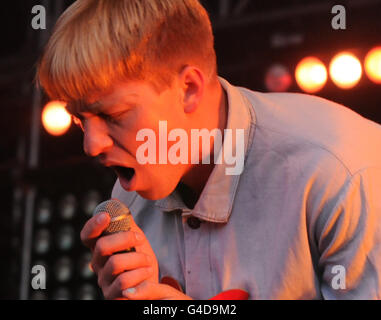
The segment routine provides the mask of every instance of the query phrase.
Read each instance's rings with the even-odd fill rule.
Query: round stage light
[[[67,132],[71,124],[72,119],[70,115],[65,108],[66,104],[64,102],[56,101],[52,101],[45,105],[42,114],[42,122],[45,129],[50,135],[58,136],[62,135]]]
[[[357,85],[361,78],[362,74],[362,67],[360,62],[357,57],[352,54],[348,52],[343,52],[336,55],[331,61],[329,70],[331,79],[339,88],[346,89],[350,89]]]
[[[276,64],[272,66],[271,66],[267,72],[266,75],[265,79],[265,83],[267,88],[270,92],[285,92],[288,90],[292,83],[292,77],[290,73],[286,67],[280,64]]]
[[[300,61],[296,68],[295,73],[295,77],[298,84],[300,88],[304,91],[308,93],[315,93],[321,90],[325,85],[327,81],[327,70],[325,66],[322,61],[315,57],[306,57]]]
[[[50,200],[46,198],[42,198],[39,202],[36,209],[36,221],[40,224],[44,224],[49,222],[52,216],[52,204]]]
[[[77,201],[74,195],[72,194],[66,194],[61,200],[59,204],[59,212],[62,218],[62,219],[67,220],[72,219],[77,209]]]
[[[82,285],[78,290],[77,296],[78,300],[96,300],[97,298],[97,289],[93,285],[86,283]]]
[[[50,248],[51,242],[50,238],[50,234],[48,230],[46,229],[41,229],[36,232],[36,234],[34,244],[34,248],[36,253],[39,254],[44,254],[48,252]]]
[[[69,225],[68,225],[61,227],[58,231],[56,241],[57,241],[57,245],[60,250],[66,251],[72,248],[74,244],[75,240],[75,233],[73,227]]]
[[[69,300],[71,299],[71,295],[69,289],[65,287],[60,287],[54,291],[53,296],[52,295],[53,300]]]
[[[82,208],[86,216],[92,216],[93,213],[96,207],[102,200],[101,194],[98,191],[94,190],[89,190],[85,195],[82,201]]]
[[[366,55],[364,64],[366,73],[369,79],[374,82],[378,84],[381,84],[381,46],[373,48],[367,55]]]
[[[91,262],[92,256],[90,252],[85,252],[81,257],[79,261],[78,267],[80,275],[84,278],[87,279],[92,278],[94,275],[94,273],[91,267]]]
[[[56,279],[60,282],[66,282],[71,279],[71,278],[73,274],[73,266],[71,260],[67,257],[66,256],[59,258],[56,262],[54,267],[54,271]]]
[[[31,295],[30,299],[33,300],[48,300],[48,297],[46,293],[40,290],[36,290],[31,293]]]

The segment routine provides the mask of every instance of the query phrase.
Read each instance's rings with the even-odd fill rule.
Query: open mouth
[[[118,176],[125,179],[129,182],[131,181],[135,174],[135,170],[133,168],[118,166],[113,166],[115,167],[111,167],[114,169]]]

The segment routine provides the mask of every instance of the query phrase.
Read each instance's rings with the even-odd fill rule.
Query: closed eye
[[[110,123],[114,123],[112,124],[118,123],[118,122],[121,118],[126,112],[127,111],[122,111],[124,112],[112,113],[113,114],[98,113],[97,115],[101,118]]]
[[[123,112],[119,112],[111,114],[107,114],[102,112],[98,112],[94,115],[98,117],[111,124],[117,124],[122,116],[128,111],[121,111]],[[78,126],[84,131],[84,126],[85,118],[82,114],[78,113],[73,113],[72,116],[73,122]]]

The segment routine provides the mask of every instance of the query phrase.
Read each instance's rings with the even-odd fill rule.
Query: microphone
[[[129,231],[131,228],[131,222],[132,216],[130,210],[122,202],[117,199],[111,199],[98,204],[96,208],[94,209],[93,216],[105,212],[109,214],[111,219],[109,225],[104,231],[101,236],[113,234],[118,232]],[[123,253],[136,251],[134,247],[120,252],[115,253],[115,254],[119,253]]]

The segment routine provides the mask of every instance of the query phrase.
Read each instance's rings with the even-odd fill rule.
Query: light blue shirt
[[[233,86],[221,77],[220,82],[227,93],[229,109],[227,129],[244,129],[245,153],[244,169],[241,175],[226,175],[225,164],[216,165],[194,209],[187,208],[176,191],[166,198],[156,201],[146,200],[134,192],[129,193],[122,189],[117,180],[111,196],[119,199],[130,208],[136,222],[148,238],[159,262],[160,277],[170,276],[178,280],[186,294],[196,299],[208,299],[225,290],[238,288],[248,291],[250,299],[381,299],[381,126],[364,118],[347,108],[324,99],[307,95],[287,93],[261,93]],[[199,225],[186,222],[189,216],[197,217],[203,223]]]

